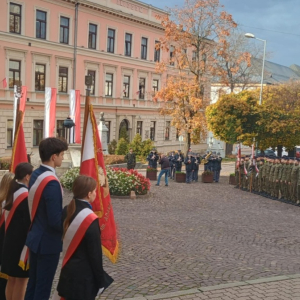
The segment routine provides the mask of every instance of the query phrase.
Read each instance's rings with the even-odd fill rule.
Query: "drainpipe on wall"
[[[74,60],[73,71],[73,89],[76,89],[76,72],[77,54],[77,41],[78,23],[78,10],[79,4],[80,3],[76,2],[75,7],[75,22],[74,39],[74,57],[73,62]]]

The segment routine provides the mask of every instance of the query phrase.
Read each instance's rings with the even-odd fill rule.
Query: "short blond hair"
[[[7,195],[10,184],[10,183],[14,178],[14,174],[10,172],[6,172],[8,173],[5,173],[1,181],[0,186],[0,211],[2,207],[2,203],[5,199],[6,200]]]

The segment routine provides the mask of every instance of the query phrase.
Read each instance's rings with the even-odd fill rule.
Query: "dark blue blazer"
[[[56,254],[62,251],[62,195],[60,183],[54,180],[48,183],[43,190],[38,208],[30,230],[27,236],[26,243],[30,250],[38,254]],[[33,172],[29,184],[29,191],[37,178],[37,177],[46,171],[52,171],[44,166],[41,166]]]

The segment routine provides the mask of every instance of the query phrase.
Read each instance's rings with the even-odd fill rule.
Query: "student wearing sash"
[[[8,173],[5,173],[1,181],[0,186],[0,266],[1,268],[2,254],[3,245],[5,230],[5,211],[3,208],[5,205],[5,201],[10,183],[13,179],[14,178],[14,174],[10,172],[6,172]],[[0,271],[0,299],[2,300],[6,300],[5,293],[6,286],[8,275],[1,272]]]
[[[28,185],[33,169],[32,165],[28,163],[19,163],[15,169],[15,177],[10,183],[6,199],[6,203],[4,207],[5,211],[5,236],[3,244],[2,257],[2,264],[1,268],[2,272],[8,275],[8,278],[6,288],[6,300],[17,300],[24,299],[25,292],[28,279],[28,270],[24,270],[19,266],[20,256],[24,246],[29,227],[31,222],[28,205]]]
[[[57,288],[59,297],[53,299],[61,299],[61,297],[66,300],[94,300],[96,296],[103,292],[114,280],[103,270],[101,239],[101,235],[98,217],[92,212],[90,203],[95,200],[97,183],[94,179],[88,176],[78,176],[75,180],[73,186],[73,198],[69,205],[64,208],[63,213],[63,226],[64,230],[63,249],[64,254],[61,271]],[[81,232],[77,229],[84,226],[85,230]]]
[[[26,266],[26,258],[29,251],[29,261],[30,265],[29,272],[29,279],[24,300],[48,300],[50,296],[52,283],[58,263],[60,253],[62,250],[62,225],[61,221],[62,215],[62,202],[63,198],[61,185],[55,173],[55,168],[61,166],[64,155],[64,151],[68,149],[67,143],[57,138],[46,138],[39,143],[39,153],[42,164],[32,174],[29,184],[29,193],[28,200],[32,223],[26,239],[26,245],[29,250],[22,259]]]

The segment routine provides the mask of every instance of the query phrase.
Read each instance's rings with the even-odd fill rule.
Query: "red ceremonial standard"
[[[88,115],[85,129],[83,149],[82,152],[82,160],[79,174],[93,177],[97,182],[97,195],[95,200],[92,204],[93,210],[99,218],[101,233],[101,239],[103,252],[112,262],[116,262],[119,248],[117,237],[116,226],[110,196],[107,176],[104,163],[104,159],[96,121],[92,105],[89,105],[88,110]]]

